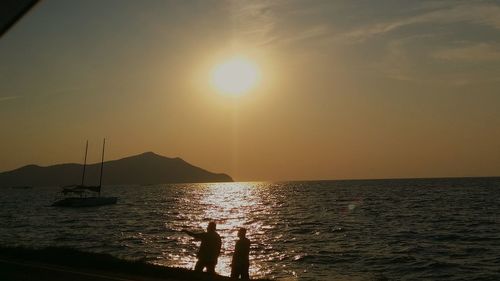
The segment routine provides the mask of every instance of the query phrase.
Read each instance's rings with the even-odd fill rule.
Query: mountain
[[[170,158],[159,155],[152,152],[147,152],[142,154],[111,161],[104,162],[103,175],[103,185],[136,184],[184,183],[209,182],[229,182],[233,181],[229,175],[212,173],[201,168],[194,166],[179,158]],[[0,187],[17,186],[62,186],[81,183],[83,165],[70,163],[43,167],[35,165],[29,165],[10,171],[0,173]],[[99,180],[100,163],[92,164],[86,166],[85,181],[85,185],[97,185]]]

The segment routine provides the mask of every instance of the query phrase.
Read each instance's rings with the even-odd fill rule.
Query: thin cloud
[[[420,24],[441,24],[464,23],[476,24],[488,26],[496,29],[500,29],[500,5],[496,4],[482,4],[468,3],[454,6],[450,3],[448,7],[442,8],[438,8],[432,11],[409,17],[391,21],[368,25],[351,31],[344,34],[343,37],[356,41],[362,41],[374,36],[387,33],[406,26]]]
[[[257,2],[258,1],[234,1],[229,3],[233,19],[235,38],[242,40],[247,44],[252,44],[257,47],[266,46],[280,46],[308,41],[321,38],[328,39],[332,33],[332,29],[327,22],[312,22],[300,25],[296,25],[296,18],[298,14],[305,15],[309,18],[314,18],[322,6],[304,6],[302,2],[298,3],[293,3],[289,1]]]
[[[315,25],[317,26],[312,26],[302,30],[295,32],[288,36],[282,36],[280,43],[285,44],[291,44],[298,43],[304,41],[308,41],[314,39],[319,40],[317,39],[323,38],[324,41],[330,39],[331,32],[328,27],[329,26],[323,25]]]
[[[0,97],[0,102],[8,101],[18,99],[22,97],[20,96],[6,96],[4,97]]]
[[[459,47],[444,49],[440,50],[431,55],[435,58],[442,60],[454,61],[475,62],[496,61],[500,61],[500,45],[496,44],[480,43]]]
[[[274,40],[272,34],[275,23],[273,10],[272,8],[274,4],[264,2],[246,1],[232,1],[230,4],[231,13],[233,17],[233,26],[235,37],[244,39],[246,42],[251,42],[257,46],[267,45]]]
[[[356,27],[339,26],[318,16],[326,6],[306,6],[293,2],[282,1],[270,2],[240,1],[230,1],[230,6],[236,38],[252,43],[256,46],[265,46],[275,44],[292,44],[314,40],[318,43],[322,42],[327,44],[350,43],[362,42],[378,35],[382,35],[408,26],[429,24],[455,24],[464,23],[484,26],[500,30],[500,4],[492,3],[465,2],[447,1],[422,5],[414,8],[413,15],[402,18],[386,21],[382,20],[374,23],[366,23]],[[293,23],[299,16],[307,18],[300,27]],[[426,29],[426,33],[432,30]]]

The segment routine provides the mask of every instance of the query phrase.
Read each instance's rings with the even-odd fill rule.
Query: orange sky
[[[237,180],[272,180],[468,176],[500,175],[500,5],[492,2],[416,1],[403,4],[342,1],[285,1],[265,2],[214,1],[156,2],[118,1],[69,3],[65,1],[48,0],[42,2],[0,40],[0,156],[0,170],[8,170],[32,163],[43,165],[82,161],[85,141],[90,140],[89,158],[96,163],[100,157],[99,147],[103,137],[108,139],[108,160],[149,151],[182,159],[211,171],[228,173]],[[241,97],[234,98],[222,95],[210,85],[211,68],[232,55],[248,56],[260,67],[262,76],[259,85]]]

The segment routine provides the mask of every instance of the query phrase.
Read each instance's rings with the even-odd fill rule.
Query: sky
[[[49,165],[70,162],[82,163],[85,143],[89,139],[89,162],[99,162],[102,138],[107,137],[107,159],[116,159],[148,151],[171,157],[180,157],[193,164],[214,172],[224,172],[241,181],[484,176],[500,175],[500,1],[321,0],[313,1],[280,0],[272,1],[113,1],[78,1],[46,0],[41,2],[0,39],[0,171],[11,170],[27,164]],[[243,55],[259,66],[261,78],[257,86],[242,96],[234,97],[220,94],[209,82],[213,66],[235,55]]]

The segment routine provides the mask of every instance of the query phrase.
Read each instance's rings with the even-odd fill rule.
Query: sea
[[[194,268],[198,243],[180,230],[203,231],[211,220],[215,221],[223,241],[222,252],[215,270],[220,274],[229,276],[231,256],[237,236],[238,228],[245,227],[251,243],[251,277],[281,280],[500,280],[500,178],[453,178],[447,179],[344,180],[334,181],[208,183],[204,184],[165,184],[141,186],[103,186],[104,195],[119,196],[117,205],[75,209],[50,207],[60,188],[51,187],[23,189],[0,189],[0,245],[39,248],[49,246],[63,246],[161,265],[188,268]]]

